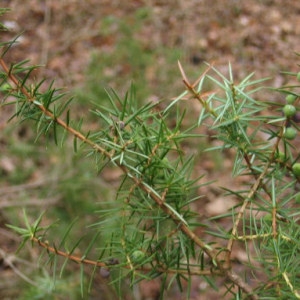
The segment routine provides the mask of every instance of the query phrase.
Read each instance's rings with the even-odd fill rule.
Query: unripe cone
[[[295,163],[292,167],[293,173],[296,177],[300,177],[300,163]]]
[[[141,262],[145,256],[145,253],[142,251],[140,250],[136,250],[132,253],[131,258],[134,263],[141,263]]]
[[[291,105],[292,104],[288,104],[284,106],[283,109],[284,115],[289,118],[294,116],[296,114],[296,110],[295,106]]]
[[[290,94],[288,95],[287,95],[285,99],[288,104],[292,104],[296,101],[297,97],[296,95]]]
[[[297,132],[293,127],[288,127],[287,129],[286,127],[283,135],[284,139],[285,138],[289,140],[292,140],[296,138]]]

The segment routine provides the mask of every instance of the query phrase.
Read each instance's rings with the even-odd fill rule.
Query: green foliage
[[[23,239],[18,250],[22,252],[27,241],[45,251],[40,259],[52,270],[53,278],[45,271],[25,293],[24,300],[35,295],[37,299],[52,299],[57,295],[85,298],[94,288],[93,283],[99,275],[109,281],[115,290],[110,294],[121,300],[128,285],[133,291],[140,281],[160,278],[161,298],[175,285],[190,298],[192,277],[201,277],[213,288],[218,290],[217,276],[222,277],[227,294],[236,299],[295,299],[299,298],[299,261],[298,257],[299,241],[299,204],[296,187],[299,182],[299,154],[294,143],[299,128],[293,117],[296,112],[297,100],[293,101],[294,112],[282,104],[259,100],[262,80],[253,80],[253,73],[238,83],[234,78],[231,66],[227,77],[211,65],[194,83],[190,82],[180,63],[179,67],[186,90],[173,100],[154,102],[140,101],[133,84],[123,98],[112,89],[108,90],[106,104],[96,100],[92,114],[101,125],[96,129],[85,132],[83,119],[76,121],[72,117],[71,99],[66,99],[65,95],[51,85],[45,89],[43,81],[30,83],[30,75],[35,67],[28,67],[26,61],[8,67],[4,59],[14,42],[4,44],[0,63],[2,70],[0,74],[4,105],[14,105],[15,111],[10,118],[32,123],[36,130],[34,142],[46,141],[67,149],[72,145],[75,153],[65,152],[65,163],[74,164],[77,173],[60,179],[62,194],[60,215],[64,222],[43,226],[43,213],[34,221],[23,211],[23,225],[11,224],[6,226],[19,234]],[[204,193],[213,182],[205,182],[205,172],[199,174],[196,170],[194,156],[186,154],[188,146],[201,142],[206,152],[212,151],[220,153],[232,151],[232,174],[234,178],[247,178],[247,182],[237,188],[223,187],[224,195],[238,201],[228,212],[209,219],[201,218],[196,209],[203,204]],[[132,57],[120,57],[130,59],[132,67],[142,70],[150,59],[145,51],[131,38],[129,29],[123,26],[124,40],[120,41],[118,52],[128,46],[133,53]],[[234,255],[234,245],[241,247],[248,258],[242,265],[246,275],[237,273]],[[118,170],[121,174],[116,186],[108,186],[101,181],[100,175],[107,171],[112,172]],[[195,99],[202,109],[196,119],[189,118],[186,107]],[[290,87],[282,87],[278,92],[299,97],[296,85],[291,91]],[[72,295],[64,291],[70,284],[79,286],[80,291],[76,290]],[[78,239],[73,234],[79,218],[82,236]],[[214,85],[214,92],[204,93],[203,88]],[[220,221],[230,222],[231,229],[221,227]],[[147,18],[149,12],[144,10],[137,15],[141,18]],[[208,138],[218,140],[216,144],[206,146]],[[72,275],[71,262],[76,264],[76,276]],[[87,169],[86,164],[94,166],[94,174]],[[93,187],[98,184],[98,194]],[[137,85],[145,86],[144,81]],[[258,280],[249,284],[252,279]]]

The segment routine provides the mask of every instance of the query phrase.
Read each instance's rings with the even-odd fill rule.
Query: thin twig
[[[33,281],[29,278],[16,267],[13,262],[15,257],[16,256],[11,255],[7,255],[7,254],[4,250],[0,249],[0,255],[4,261],[4,265],[5,264],[11,268],[14,272],[16,274],[25,281],[30,284],[34,286],[38,286],[38,284],[37,283]]]
[[[58,196],[57,197],[38,199],[33,199],[22,201],[12,201],[4,200],[0,199],[0,209],[11,207],[16,207],[35,206],[47,206],[52,205],[58,202],[61,198],[62,197]]]
[[[265,178],[270,166],[274,159],[276,151],[277,151],[279,143],[281,140],[282,134],[279,134],[275,143],[273,149],[267,162],[261,174],[257,177],[256,181],[253,185],[245,199],[243,204],[238,214],[232,230],[231,235],[232,236],[229,240],[227,246],[229,253],[231,253],[234,241],[236,236],[237,236],[237,232],[238,226],[247,207],[250,202],[251,201],[252,201],[257,190],[262,184],[263,183],[263,179]],[[275,227],[273,225],[273,232],[276,237],[276,231],[276,224]],[[266,187],[265,190],[267,191]]]
[[[36,181],[18,185],[11,186],[0,188],[0,195],[4,195],[21,192],[22,191],[30,189],[34,189],[44,185],[50,181],[51,183],[51,179],[47,178],[45,178]],[[57,181],[56,178],[55,181]]]

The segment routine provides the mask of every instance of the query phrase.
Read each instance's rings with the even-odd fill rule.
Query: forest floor
[[[1,22],[9,28],[9,32],[1,32],[1,41],[5,41],[23,32],[5,59],[11,63],[29,58],[30,63],[44,66],[32,74],[37,78],[46,77],[49,83],[55,78],[55,86],[62,87],[67,91],[74,91],[82,97],[88,85],[87,80],[96,81],[99,73],[99,85],[108,86],[123,91],[131,79],[142,77],[148,86],[146,99],[155,99],[173,97],[184,89],[175,60],[180,59],[183,66],[188,68],[195,77],[201,74],[204,62],[213,63],[216,68],[227,75],[230,62],[236,82],[255,71],[255,79],[270,77],[266,85],[276,88],[291,81],[282,71],[299,72],[299,59],[294,52],[300,52],[300,21],[300,1],[288,0],[256,0],[241,1],[233,0],[216,0],[212,1],[198,0],[133,0],[129,1],[109,0],[28,0],[2,0],[1,7],[10,7],[12,11],[3,16]],[[231,177],[231,157],[224,160],[222,167],[216,168],[208,162],[197,167],[207,170],[208,179],[218,178],[222,185],[239,185]],[[225,212],[233,203],[229,201],[226,205],[213,191],[208,190],[206,205],[198,211],[207,217]],[[0,250],[5,254],[15,250],[18,240],[3,224],[9,222],[9,214],[1,212]],[[196,280],[191,299],[216,299],[218,294],[208,290]],[[0,159],[1,174],[7,174],[16,169],[16,161],[8,156]],[[148,283],[143,288],[142,299],[155,299],[155,294],[158,288],[157,283]],[[4,287],[0,284],[0,299],[15,299]],[[16,274],[8,271],[9,266],[2,266],[6,271],[1,274],[14,282]],[[245,261],[244,252],[236,250],[236,259]],[[5,125],[7,118],[1,111],[0,129]],[[283,101],[284,97],[278,93],[272,95],[274,101]],[[169,67],[170,61],[176,66],[168,73],[163,70]],[[4,211],[10,206],[0,201],[0,208]],[[99,59],[99,70],[94,71],[93,66]],[[28,177],[28,182],[38,177],[40,173]],[[10,185],[4,179],[2,191]],[[172,48],[178,52],[178,57],[173,58]],[[5,137],[1,136],[2,147],[6,144]],[[202,289],[201,297],[197,292]],[[102,58],[108,62],[101,63]],[[143,53],[149,53],[144,57]]]

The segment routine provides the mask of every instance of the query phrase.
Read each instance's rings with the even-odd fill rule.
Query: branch
[[[227,262],[224,265],[224,259],[218,255],[218,252],[199,238],[189,227],[183,218],[171,206],[164,202],[162,196],[159,195],[139,178],[130,173],[127,167],[115,161],[113,162],[139,187],[152,198],[161,209],[169,216],[182,232],[204,251],[216,264],[221,273],[228,279],[235,284],[246,293],[248,294],[251,299],[258,299],[253,293],[252,288],[244,282],[242,278],[240,277],[230,269]],[[72,135],[93,148],[94,150],[103,155],[111,161],[113,161],[113,156],[103,148],[69,125],[61,119],[57,117],[48,109],[36,101],[35,97],[31,95],[25,87],[15,75],[10,70],[2,58],[0,58],[0,64],[10,80],[12,81],[20,93],[24,95],[28,102],[32,103],[41,110],[41,112],[59,125]],[[78,257],[71,255],[67,255],[69,259],[79,263],[84,263],[103,266],[103,263],[92,261],[85,259],[78,259]],[[36,238],[33,238],[39,245],[59,255],[65,256],[66,254],[49,246]],[[194,94],[195,98],[205,105],[207,104],[188,82],[184,81],[189,90]],[[211,114],[215,115],[216,113],[207,106],[206,108],[210,111]]]
[[[55,247],[51,247],[48,243],[41,241],[41,239],[34,236],[31,237],[31,241],[36,243],[40,246],[45,249],[49,252],[68,259],[79,264],[83,264],[90,265],[98,267],[102,267],[109,268],[117,264],[107,264],[106,262],[102,262],[83,258],[57,249]],[[159,267],[154,267],[158,273],[178,274],[187,275],[194,275],[203,276],[216,275],[221,276],[224,274],[217,270],[201,270],[197,267],[192,267],[188,270],[183,270],[171,269]],[[143,272],[149,272],[153,270],[153,267],[149,268],[145,267],[135,268],[136,270]],[[127,269],[132,269],[132,266],[121,266]]]

